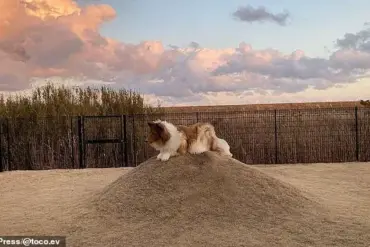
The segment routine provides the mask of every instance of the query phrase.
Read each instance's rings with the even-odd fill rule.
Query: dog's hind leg
[[[216,151],[217,152],[221,155],[225,156],[229,156],[231,157],[233,156],[231,152],[230,151],[230,147],[228,143],[223,139],[219,138],[215,138],[212,145],[212,151]]]

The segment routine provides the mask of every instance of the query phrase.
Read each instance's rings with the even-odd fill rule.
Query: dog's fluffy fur
[[[158,120],[152,122],[148,122],[150,129],[150,133],[146,140],[149,144],[152,147],[160,152],[156,158],[163,161],[167,161],[170,157],[179,155],[188,152],[192,154],[199,154],[208,151],[215,151],[223,155],[232,157],[228,143],[223,139],[217,137],[214,128],[214,126],[209,123],[198,123],[188,126],[184,126],[182,125],[176,126],[166,121]]]

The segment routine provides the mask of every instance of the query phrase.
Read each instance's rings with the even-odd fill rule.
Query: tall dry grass
[[[5,170],[28,169],[78,168],[81,153],[87,167],[119,167],[127,159],[130,166],[135,166],[157,153],[144,142],[148,129],[147,122],[159,118],[173,123],[186,125],[201,121],[214,123],[218,135],[229,143],[234,157],[246,163],[254,164],[328,162],[370,161],[370,108],[360,107],[339,106],[316,109],[311,107],[305,109],[302,105],[297,109],[246,109],[235,111],[231,109],[218,111],[192,112],[190,108],[183,109],[179,112],[167,112],[161,107],[152,107],[145,105],[141,94],[124,90],[117,91],[104,87],[98,89],[56,87],[50,84],[34,90],[30,96],[19,96],[6,99],[0,95],[0,111],[2,118],[0,126],[1,162]],[[121,139],[125,128],[126,130],[127,143],[86,144],[88,140]],[[79,149],[80,142],[77,116],[84,116],[82,120],[84,132],[83,139],[85,144],[82,154]],[[116,115],[111,117],[99,118],[87,117],[87,116]]]
[[[0,99],[0,106],[1,122],[0,126],[1,164],[4,170],[65,168],[76,168],[79,164],[79,146],[77,116],[83,116],[135,114],[151,113],[160,111],[160,107],[152,107],[145,104],[142,96],[136,92],[125,90],[114,90],[104,87],[98,89],[58,87],[51,84],[34,89],[30,95],[19,95],[6,98],[1,94]],[[111,158],[109,144],[97,145],[86,147],[90,151],[89,155],[95,159],[102,157],[106,161],[114,165],[107,157]],[[110,129],[117,129],[113,121],[109,127],[105,121],[87,127],[86,132],[93,132],[97,138],[103,138]]]

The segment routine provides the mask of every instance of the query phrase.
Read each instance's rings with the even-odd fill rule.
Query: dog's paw
[[[172,153],[171,156],[176,157],[176,156],[180,156],[180,153],[178,152],[174,152],[176,153]]]
[[[232,157],[233,156],[232,153],[225,151],[217,151],[219,152],[215,151],[221,156]]]
[[[191,154],[195,154],[195,155],[204,153],[210,150],[205,147],[200,145],[194,145],[190,148],[189,148],[188,152]]]
[[[200,150],[193,150],[189,151],[190,154],[194,154],[195,155],[204,153],[206,151]]]
[[[171,156],[170,153],[163,153],[161,157],[160,158],[161,161],[165,161],[169,160],[170,156]]]
[[[163,153],[159,153],[157,156],[157,160],[161,160],[163,155]]]

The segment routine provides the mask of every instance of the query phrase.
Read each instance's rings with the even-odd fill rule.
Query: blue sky
[[[150,1],[138,0],[104,0],[103,2],[112,6],[118,12],[115,20],[104,25],[101,33],[125,42],[136,43],[145,40],[161,40],[165,45],[170,44],[184,46],[193,41],[198,42],[202,47],[213,48],[233,48],[243,41],[252,45],[254,49],[274,48],[286,53],[299,49],[304,50],[307,56],[327,56],[328,52],[324,48],[333,49],[333,42],[347,32],[356,32],[362,29],[364,22],[369,20],[370,1],[356,0],[350,5],[350,1],[338,0],[312,1],[274,0],[257,1],[221,0],[204,0],[200,1],[194,0],[181,1],[161,0]],[[263,6],[273,13],[288,10],[291,15],[287,26],[280,26],[273,23],[244,23],[233,19],[230,14],[240,7],[248,4],[255,7]]]
[[[276,0],[251,1],[231,0],[91,0],[28,0],[26,4],[19,5],[16,1],[5,1],[0,11],[0,91],[13,91],[30,89],[32,81],[39,83],[55,80],[70,84],[84,85],[109,83],[114,88],[137,90],[155,105],[158,100],[164,105],[192,105],[330,101],[357,100],[369,98],[370,86],[370,25],[363,25],[369,21],[370,0],[347,1],[339,0],[311,1]],[[200,44],[200,49],[176,49],[168,46],[187,47],[192,41]]]

